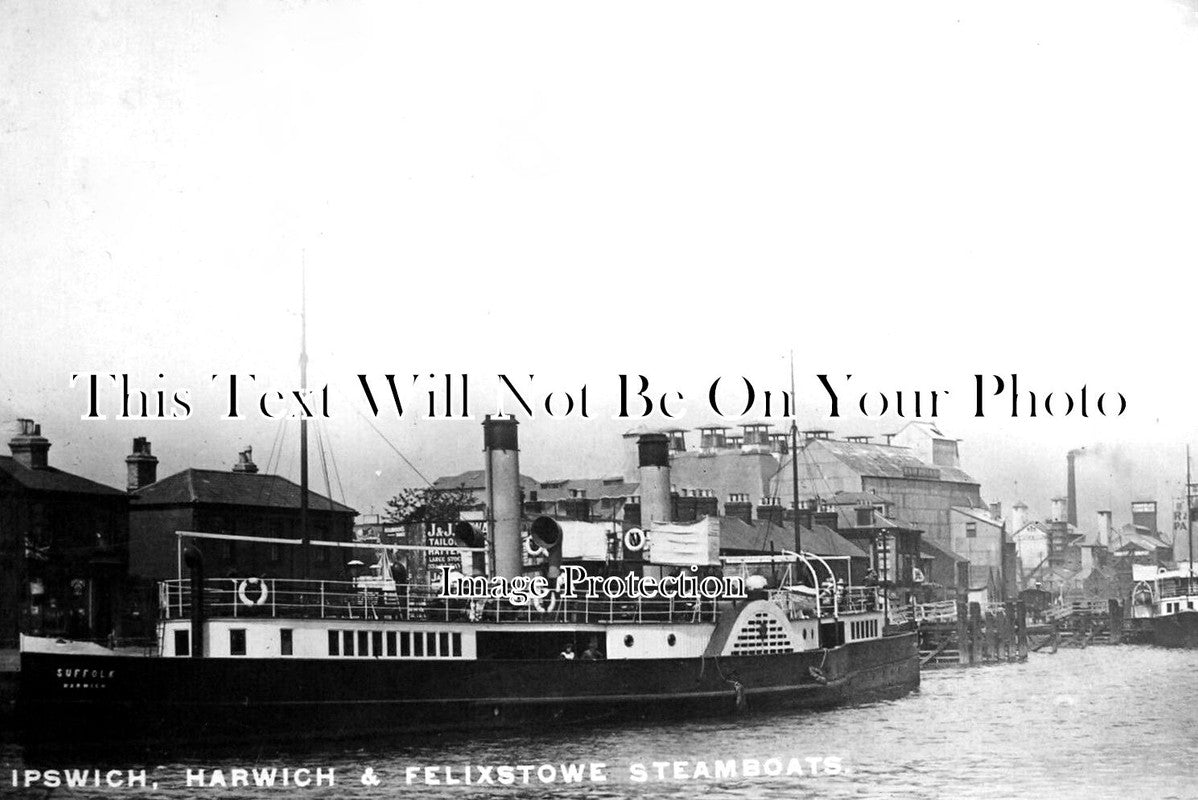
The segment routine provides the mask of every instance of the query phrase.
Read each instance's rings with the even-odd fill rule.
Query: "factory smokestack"
[[[671,481],[669,458],[669,438],[663,434],[644,434],[638,440],[638,457],[639,465],[642,527],[651,528],[654,522],[668,522],[672,520]]]
[[[1078,523],[1075,460],[1083,452],[1085,447],[1067,452],[1067,522],[1075,528]]]
[[[522,501],[518,454],[517,422],[512,418],[493,418],[488,414],[483,424],[484,435],[486,500],[493,554],[492,571],[495,576],[510,578],[521,575],[523,570],[521,533]]]

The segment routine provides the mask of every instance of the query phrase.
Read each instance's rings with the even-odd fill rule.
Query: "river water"
[[[17,743],[4,746],[0,793],[11,796],[212,798],[217,797],[436,797],[451,800],[480,797],[547,797],[864,798],[1198,798],[1198,652],[1122,646],[1032,654],[1026,663],[925,672],[921,690],[905,697],[816,713],[756,716],[708,722],[526,732],[520,735],[361,742],[287,752],[271,749],[177,754],[118,753],[84,759],[26,755]],[[13,769],[22,783],[25,770],[68,769],[146,770],[146,788],[13,788]],[[236,769],[273,770],[280,784],[284,767],[315,783],[315,769],[332,770],[334,786],[230,787]],[[516,784],[478,783],[483,766],[493,781],[504,766]],[[583,765],[583,781],[566,784],[561,764]],[[446,785],[445,779],[465,780],[465,766],[472,765],[473,784]],[[735,767],[736,777],[715,773]]]

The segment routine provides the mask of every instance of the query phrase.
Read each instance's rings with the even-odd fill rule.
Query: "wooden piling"
[[[983,629],[980,603],[972,601],[969,605],[969,631],[972,655],[971,656],[972,663],[981,663],[984,658],[984,633]]]
[[[1016,604],[1016,615],[1015,619],[1016,631],[1017,655],[1021,660],[1026,658],[1028,654],[1027,631],[1027,613],[1025,601],[1020,600]]]
[[[1009,626],[1007,616],[1004,609],[999,609],[995,615],[995,620],[997,640],[997,646],[995,657],[998,660],[1009,660]]]
[[[990,660],[999,660],[998,633],[997,621],[994,613],[988,611],[985,616],[985,633],[986,657]]]
[[[968,609],[964,598],[958,598],[957,603],[956,628],[956,634],[958,650],[958,660],[961,665],[972,664],[970,644],[968,633]]]
[[[1123,626],[1123,609],[1119,600],[1111,598],[1108,602],[1108,613],[1109,623],[1110,643],[1116,645],[1121,644],[1122,640]]]
[[[1005,634],[1005,655],[1008,660],[1012,659],[1015,653],[1015,638],[1016,616],[1015,605],[1013,601],[1006,601],[1004,605],[1006,627]]]

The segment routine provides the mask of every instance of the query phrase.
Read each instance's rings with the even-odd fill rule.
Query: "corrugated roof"
[[[127,494],[121,490],[51,467],[32,469],[11,457],[0,455],[0,471],[6,473],[22,486],[28,489],[37,491],[77,493],[114,496]]]
[[[995,527],[1002,527],[1003,523],[1001,520],[997,520],[991,516],[988,511],[959,506],[953,506],[951,510],[963,515],[992,526]]]
[[[781,527],[762,519],[750,525],[737,517],[720,517],[721,550],[767,554],[771,552],[778,553],[784,550],[794,551],[794,534],[792,527]],[[840,556],[868,558],[866,553],[831,529],[822,525],[816,525],[812,528],[801,527],[802,549],[822,556]]]
[[[1158,548],[1165,549],[1172,549],[1172,546],[1158,538],[1147,534],[1124,532],[1121,535],[1121,545],[1117,550],[1123,550],[1129,547],[1135,547],[1150,552]]]
[[[937,479],[948,482],[977,484],[976,480],[959,468],[931,465],[923,461],[907,448],[897,446],[826,439],[813,439],[806,442],[806,447],[822,447],[856,472],[866,476],[896,478],[921,478],[916,474],[911,474],[912,470],[935,470],[938,474]]]
[[[947,557],[956,562],[964,562],[970,560],[946,548],[939,546],[928,538],[922,537],[920,543],[920,549],[921,555],[934,557],[939,556]]]
[[[278,475],[197,469],[187,469],[134,492],[135,501],[133,508],[161,505],[171,505],[197,503],[264,507],[301,508],[301,489],[295,483]],[[334,512],[357,514],[356,510],[309,490],[308,505],[314,511],[329,510],[330,501]]]
[[[859,506],[863,507],[881,504],[889,507],[895,504],[891,501],[881,497],[872,492],[858,492],[838,491],[831,498],[824,501],[830,505],[840,506],[845,505]]]
[[[439,477],[433,483],[433,489],[440,490],[447,490],[463,488],[470,490],[485,490],[485,470],[479,469],[471,470],[456,475]],[[534,490],[538,488],[538,481],[525,475],[520,475],[520,482],[521,488],[527,490]]]

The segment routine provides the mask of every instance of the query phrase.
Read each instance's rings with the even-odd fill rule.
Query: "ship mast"
[[[307,419],[305,415],[300,418],[300,473],[301,487],[300,510],[301,546],[301,577],[305,580],[309,579],[310,547],[309,514],[308,442]],[[307,369],[308,357],[306,347],[306,263],[303,264],[301,275],[301,348],[299,360],[300,372],[300,391],[306,394],[307,384]]]
[[[1194,564],[1192,510],[1192,493],[1190,448],[1187,443],[1186,450],[1187,471],[1186,476],[1186,513],[1188,548],[1188,566],[1187,595],[1193,593]]]
[[[799,488],[797,468],[798,442],[797,415],[797,395],[795,389],[795,384],[793,354],[793,349],[790,354],[791,400],[791,454],[793,529],[794,534],[795,552],[801,555],[802,551],[801,542],[801,527],[799,517]]]

